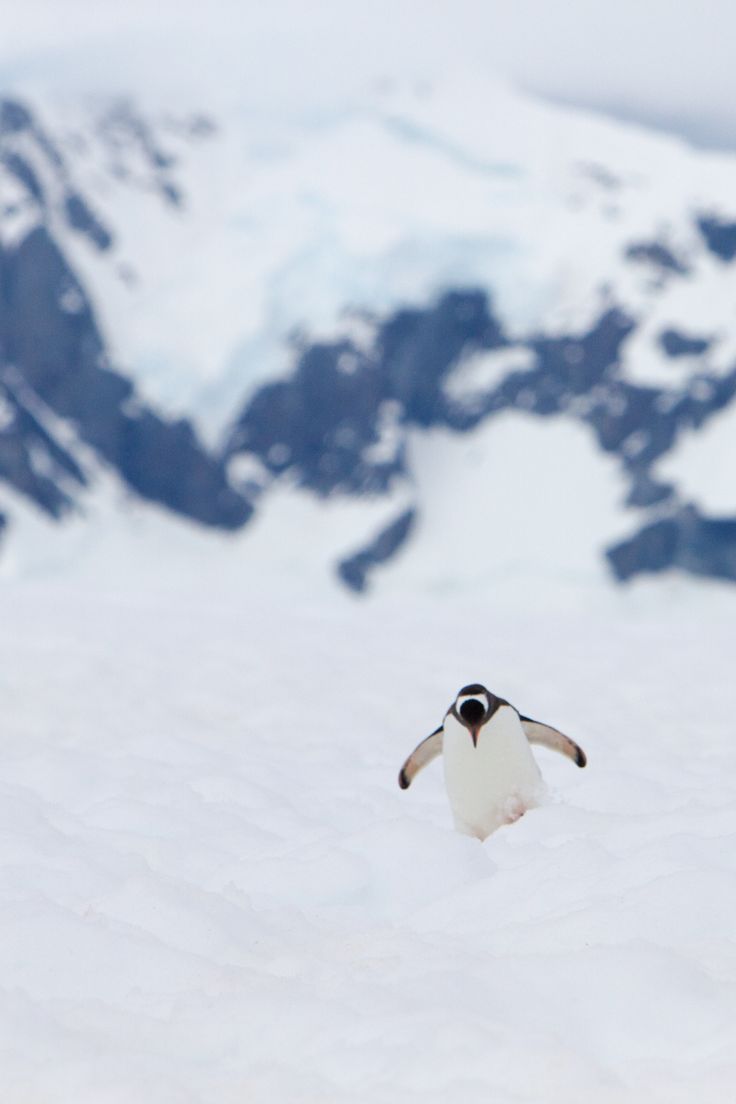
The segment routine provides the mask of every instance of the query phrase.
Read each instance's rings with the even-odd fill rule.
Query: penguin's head
[[[483,685],[477,683],[467,685],[460,690],[453,705],[452,710],[459,722],[469,729],[475,747],[476,746],[480,729],[487,719],[491,711],[491,704],[492,696]]]

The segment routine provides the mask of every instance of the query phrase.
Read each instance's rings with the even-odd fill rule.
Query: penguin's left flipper
[[[581,747],[568,737],[552,727],[520,715],[520,720],[525,733],[530,744],[535,744],[545,746],[570,758],[578,767],[582,768],[586,766],[587,758]]]
[[[399,785],[402,789],[408,788],[417,773],[443,752],[443,727],[441,726],[420,743],[409,756],[404,763],[399,773],[398,779]]]

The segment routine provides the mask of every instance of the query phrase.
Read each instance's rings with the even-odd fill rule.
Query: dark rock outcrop
[[[680,509],[675,515],[646,525],[632,537],[609,549],[606,554],[618,579],[627,580],[643,572],[658,572],[672,568],[678,568],[692,574],[736,581],[736,518],[710,518],[702,516],[694,506],[688,505]]]
[[[659,341],[666,354],[673,359],[685,356],[698,356],[704,354],[710,347],[713,341],[709,338],[690,336],[670,327],[660,334]]]
[[[497,348],[505,343],[499,325],[492,315],[486,295],[478,290],[459,290],[445,294],[431,307],[400,310],[378,327],[373,347],[367,352],[348,340],[308,346],[301,352],[292,377],[263,387],[245,408],[226,446],[227,457],[242,451],[255,454],[275,474],[292,471],[301,485],[324,495],[338,491],[345,493],[375,493],[387,490],[395,476],[406,471],[402,436],[406,427],[463,422],[443,388],[444,381],[465,351]],[[382,437],[387,404],[397,412],[396,450],[374,450]]]
[[[408,509],[383,530],[361,550],[340,562],[338,566],[338,575],[349,588],[359,593],[367,589],[370,571],[389,561],[406,542],[409,538],[416,520],[416,510]]]
[[[736,221],[724,219],[714,215],[704,215],[697,219],[697,226],[709,250],[723,262],[730,263],[736,256]]]
[[[56,518],[71,507],[70,482],[83,487],[87,478],[69,452],[61,447],[17,392],[25,388],[39,406],[74,426],[79,438],[94,449],[140,495],[202,523],[232,530],[246,523],[253,509],[248,501],[229,485],[223,462],[205,452],[188,420],[170,422],[137,401],[131,381],[109,367],[106,351],[86,295],[46,228],[39,225],[14,248],[0,253],[0,380],[5,380],[4,393],[9,412],[0,435],[0,475]],[[10,374],[21,386],[13,387]]]
[[[688,267],[674,254],[670,248],[658,241],[642,241],[631,243],[626,249],[625,255],[628,259],[634,262],[647,264],[662,274],[672,273],[680,275],[687,275]]]

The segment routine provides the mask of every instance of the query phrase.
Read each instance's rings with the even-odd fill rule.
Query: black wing
[[[404,763],[399,773],[399,786],[403,789],[408,788],[417,773],[443,752],[443,737],[444,731],[442,725],[420,743],[409,756]]]
[[[545,746],[570,758],[578,767],[582,768],[586,766],[587,758],[582,748],[566,735],[552,727],[524,716],[519,717],[528,740],[532,744]]]

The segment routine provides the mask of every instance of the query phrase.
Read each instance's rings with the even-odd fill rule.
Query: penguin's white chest
[[[544,788],[541,775],[516,711],[509,706],[501,706],[479,732],[477,747],[473,745],[470,731],[450,713],[444,723],[443,752],[445,779],[448,796],[458,830],[484,839],[497,828],[516,819],[540,801]]]

